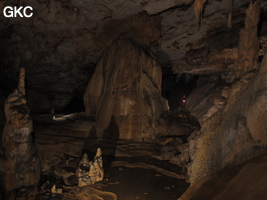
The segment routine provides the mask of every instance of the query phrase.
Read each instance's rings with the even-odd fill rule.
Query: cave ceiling
[[[34,14],[31,18],[5,18],[2,12],[0,16],[1,44],[0,51],[1,55],[0,60],[1,78],[3,82],[17,81],[20,67],[25,67],[27,74],[27,84],[29,88],[46,94],[52,98],[58,99],[58,104],[65,105],[70,99],[74,92],[81,93],[83,92],[95,65],[105,50],[116,40],[122,36],[130,37],[141,45],[149,47],[155,54],[159,63],[163,67],[170,67],[174,73],[209,74],[220,72],[222,65],[221,60],[229,57],[229,67],[236,58],[235,49],[238,43],[239,31],[245,20],[245,11],[248,6],[249,0],[234,0],[232,9],[229,6],[228,0],[207,0],[203,7],[203,12],[200,22],[197,21],[194,11],[194,0],[78,0],[74,1],[68,0],[15,0],[0,1],[0,11],[6,6],[32,6]],[[232,10],[232,28],[228,28],[228,13]],[[262,0],[262,8],[266,9],[267,3]]]

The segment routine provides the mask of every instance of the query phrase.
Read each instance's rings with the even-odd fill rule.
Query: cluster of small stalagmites
[[[76,172],[78,180],[78,186],[81,187],[88,185],[92,185],[103,180],[104,175],[103,166],[102,153],[100,148],[99,147],[93,161],[89,161],[88,157],[86,153],[83,155],[82,159],[79,163],[78,168]]]

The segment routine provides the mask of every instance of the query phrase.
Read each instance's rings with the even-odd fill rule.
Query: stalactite
[[[207,0],[195,0],[194,5],[194,10],[196,17],[197,22],[200,23],[201,17],[202,19],[202,14],[203,6],[206,1]]]
[[[229,9],[228,18],[228,29],[232,28],[232,19],[233,5],[234,0],[228,0]]]
[[[203,7],[206,1],[207,0],[195,0],[194,3],[194,10],[197,22],[200,24],[201,24],[202,17]],[[229,30],[232,26],[232,18],[233,4],[234,0],[228,0],[229,7],[228,20],[228,28]]]

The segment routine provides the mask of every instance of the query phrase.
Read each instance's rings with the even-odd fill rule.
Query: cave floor
[[[53,119],[48,115],[33,115],[35,134],[34,134],[36,145],[42,164],[42,179],[38,192],[37,199],[78,199],[72,195],[77,188],[77,180],[75,180],[75,172],[79,162],[83,153],[87,153],[90,161],[92,160],[97,148],[100,147],[103,153],[104,171],[105,175],[104,180],[93,187],[99,191],[108,191],[116,194],[119,200],[134,200],[138,199],[143,200],[149,199],[160,200],[164,199],[169,200],[175,200],[181,196],[189,186],[186,180],[186,176],[182,174],[182,168],[167,161],[162,159],[159,155],[159,150],[157,145],[149,143],[128,141],[111,138],[104,138],[89,137],[89,130],[94,126],[94,122],[87,118],[82,113],[71,115],[58,115]],[[54,184],[59,188],[63,188],[63,194],[51,194],[50,190]],[[97,197],[92,197],[91,199],[114,199],[110,197],[100,195]],[[90,199],[89,196],[84,199]]]

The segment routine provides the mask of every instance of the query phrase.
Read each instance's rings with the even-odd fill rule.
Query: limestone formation
[[[265,55],[258,73],[249,73],[240,80],[231,85],[228,89],[228,94],[225,107],[214,115],[204,121],[202,125],[201,133],[194,137],[189,137],[189,152],[191,161],[188,164],[188,173],[190,180],[192,183],[200,179],[206,175],[214,173],[223,169],[238,165],[252,157],[266,151],[267,139],[265,131],[267,129],[266,124],[266,104],[266,88],[267,84],[266,79],[267,59],[267,55]],[[198,104],[202,104],[201,100]]]
[[[60,188],[56,188],[56,185],[54,184],[51,189],[51,193],[54,194],[62,194],[62,189]]]
[[[267,178],[266,168],[267,166],[267,157],[266,153],[251,159],[247,161],[241,165],[237,167],[218,172],[215,174],[210,175],[195,183],[190,185],[189,189],[177,200],[190,200],[203,199],[213,200],[217,200],[236,199],[234,200],[265,199],[266,197],[267,185],[264,183]]]
[[[51,189],[51,193],[54,194],[56,193],[56,185],[54,184]]]
[[[139,41],[154,46],[158,56],[158,60],[161,65],[167,67],[172,67],[176,73],[180,73],[182,61],[185,57],[190,60],[192,58],[186,56],[186,52],[197,49],[202,50],[209,41],[208,36],[219,35],[222,31],[227,29],[227,14],[229,7],[227,0],[217,1],[206,1],[203,10],[201,31],[199,29],[194,12],[194,0],[176,0],[138,1],[134,0],[124,1],[91,0],[63,1],[52,0],[48,1],[41,0],[27,2],[27,6],[33,6],[35,15],[29,21],[24,18],[7,18],[2,15],[0,17],[2,38],[0,50],[2,54],[1,61],[1,74],[15,81],[19,66],[28,65],[28,86],[35,91],[42,92],[48,99],[51,106],[60,107],[66,106],[75,93],[82,95],[90,76],[87,72],[93,70],[97,61],[110,44],[120,36],[125,34]],[[232,29],[239,29],[244,20],[244,12],[250,0],[235,0],[232,11]],[[221,41],[220,46],[231,40],[238,41],[238,38],[230,39],[223,37],[216,42]],[[194,72],[198,65],[188,67],[184,70],[189,73]],[[6,6],[8,1],[0,1],[0,7]],[[219,62],[213,66],[221,67],[225,62]],[[266,3],[262,0],[262,8],[266,9]],[[217,70],[209,64],[209,71]]]
[[[249,7],[246,12],[246,17],[245,24],[244,28],[240,31],[240,36],[238,52],[238,60],[236,70],[236,78],[240,78],[245,74],[250,71],[257,69],[258,69],[257,61],[258,57],[259,50],[258,45],[259,45],[258,36],[258,25],[260,18],[260,8],[261,10],[260,4],[261,0],[257,0],[255,1],[250,1],[250,3]]]
[[[212,84],[205,82],[206,86],[197,86],[187,99],[188,106],[200,121],[202,128],[200,133],[194,137],[189,137],[189,148],[187,149],[189,154],[188,173],[191,184],[207,175],[220,170],[238,165],[251,157],[259,154],[266,150],[267,138],[265,133],[266,127],[265,123],[266,119],[266,97],[265,93],[266,83],[265,73],[266,69],[266,54],[263,60],[259,72],[257,72],[258,47],[257,36],[257,25],[259,18],[259,1],[251,1],[249,8],[247,9],[245,26],[240,33],[240,40],[239,44],[237,66],[234,70],[236,80],[227,86],[222,80],[216,83],[213,79]]]
[[[153,139],[155,131],[154,127],[156,119],[165,111],[169,109],[167,100],[161,96],[161,83],[162,75],[160,67],[153,57],[153,54],[147,49],[141,46],[129,39],[124,38],[115,42],[103,56],[98,63],[94,73],[89,83],[84,95],[84,102],[87,115],[88,114],[95,114],[96,118],[97,128],[102,130],[107,129],[112,117],[114,116],[120,132],[119,138],[124,139],[143,140],[150,141]]]
[[[203,5],[205,4],[206,0],[195,0],[194,3],[194,11],[196,16],[196,20],[199,22],[201,20],[202,16]]]
[[[97,182],[99,182],[103,180],[104,174],[103,166],[102,153],[100,148],[99,147],[93,161],[89,161],[88,157],[86,153],[83,155],[82,159],[79,163],[76,173],[78,180],[78,186],[81,187],[89,185],[93,185]]]
[[[5,103],[5,110],[6,122],[3,133],[2,138],[3,154],[4,158],[1,162],[1,168],[3,175],[4,173],[5,189],[7,194],[13,190],[19,188],[23,186],[28,186],[37,184],[40,178],[40,164],[38,156],[36,151],[35,146],[32,135],[33,129],[32,120],[27,105],[27,101],[25,95],[25,70],[22,68],[21,70],[18,87],[14,92],[9,95]]]

